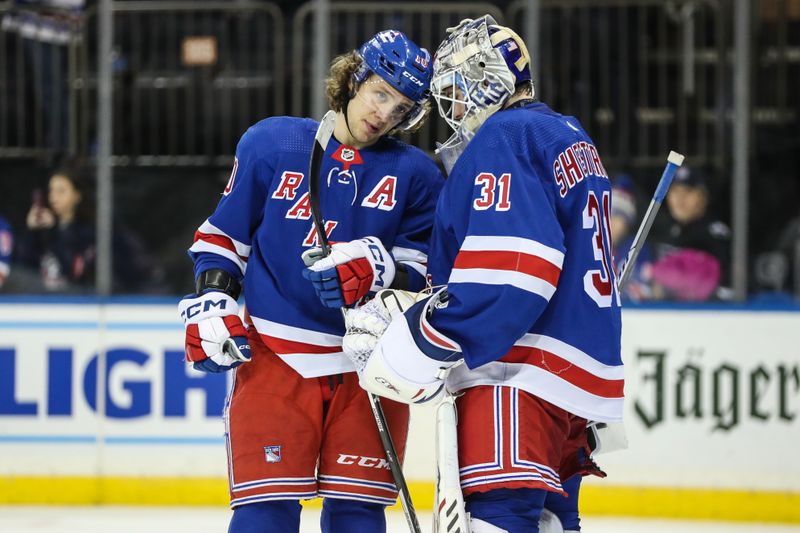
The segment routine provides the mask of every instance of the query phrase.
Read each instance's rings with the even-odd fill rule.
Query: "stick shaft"
[[[667,164],[663,172],[656,190],[643,219],[637,231],[622,267],[618,281],[618,288],[622,289],[629,278],[644,242],[649,233],[656,216],[677,170],[683,164],[684,156],[673,151],[669,154]]]
[[[308,177],[310,209],[318,240],[324,256],[330,254],[330,247],[323,220],[320,205],[319,182],[323,156],[333,132],[335,125],[336,115],[334,111],[328,111],[323,118],[315,136],[315,140],[310,160]],[[380,438],[389,467],[398,490],[401,503],[411,533],[422,533],[411,498],[389,429],[386,417],[379,398],[371,393],[367,393]]]

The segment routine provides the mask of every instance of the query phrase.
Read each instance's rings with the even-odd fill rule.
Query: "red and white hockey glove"
[[[225,372],[251,359],[250,347],[247,338],[247,332],[238,314],[238,304],[232,297],[222,291],[208,291],[201,295],[194,294],[184,297],[179,304],[180,315],[184,322],[186,330],[185,345],[187,361],[192,362],[195,369],[207,372]]]
[[[331,254],[323,258],[321,248],[313,248],[303,253],[302,258],[307,267],[303,272],[303,277],[311,281],[319,298],[326,307],[337,308],[352,305],[371,292],[376,292],[389,287],[394,279],[396,271],[395,261],[377,237],[366,237],[354,241],[331,244]]]

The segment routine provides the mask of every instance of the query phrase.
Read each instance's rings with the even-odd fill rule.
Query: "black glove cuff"
[[[406,266],[400,263],[395,263],[396,269],[395,276],[389,288],[391,289],[408,290],[409,286],[409,274]]]
[[[212,269],[201,272],[196,281],[196,292],[198,295],[208,290],[215,290],[223,292],[231,296],[234,300],[238,300],[241,290],[241,283],[233,276],[224,270],[220,269]]]

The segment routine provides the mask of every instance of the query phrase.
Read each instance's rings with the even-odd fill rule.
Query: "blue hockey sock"
[[[386,531],[385,505],[353,500],[326,498],[323,501],[323,508],[320,521],[322,533],[381,533]]]
[[[487,492],[472,494],[466,498],[466,509],[472,516],[512,533],[538,533],[539,520],[547,492],[542,489],[498,489]]]
[[[301,506],[298,500],[273,500],[273,501],[253,503],[235,507],[229,526],[228,533],[269,533],[279,531],[283,533],[299,532]]]
[[[567,498],[557,493],[548,493],[545,502],[545,508],[552,512],[558,517],[561,522],[562,526],[565,530],[580,531],[580,522],[578,504],[578,498],[582,477],[579,475],[575,475],[562,483],[563,488],[568,494]]]

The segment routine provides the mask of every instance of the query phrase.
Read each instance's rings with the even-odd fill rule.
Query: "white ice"
[[[0,506],[0,533],[226,533],[230,512],[223,508],[193,507],[127,507],[105,506],[92,507],[78,506]],[[770,525],[750,523],[696,522],[684,521],[598,517],[590,516],[583,519],[582,527],[583,533],[697,533],[800,533],[800,525]],[[305,509],[303,513],[301,533],[319,532],[319,509]],[[390,512],[388,519],[388,533],[404,533],[408,531],[404,516],[401,512]],[[430,515],[426,513],[419,515],[423,533],[431,533]]]

